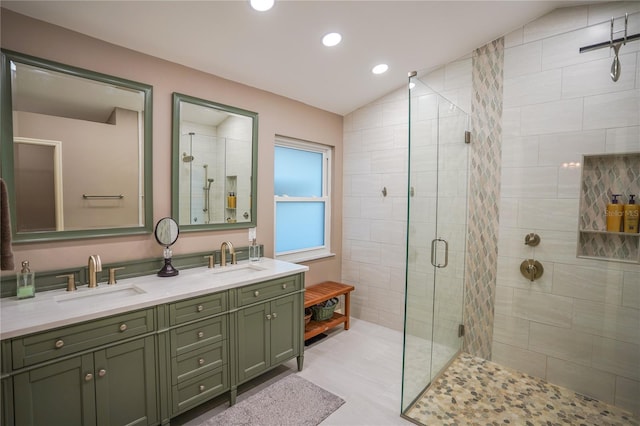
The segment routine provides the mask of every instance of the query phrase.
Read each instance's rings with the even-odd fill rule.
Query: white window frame
[[[333,150],[331,146],[280,136],[276,136],[275,142],[275,146],[297,149],[322,154],[323,158],[323,166],[322,174],[323,178],[322,187],[322,197],[303,197],[281,196],[274,195],[274,257],[279,260],[283,260],[291,262],[301,262],[333,256],[335,255],[331,251],[331,220],[332,156]],[[277,207],[278,203],[294,202],[317,202],[320,201],[324,202],[324,216],[325,220],[324,227],[324,246],[288,251],[280,254],[276,253],[276,243],[275,239],[277,235],[276,225],[277,221]]]

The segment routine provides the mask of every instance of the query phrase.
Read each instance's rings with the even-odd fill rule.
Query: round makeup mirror
[[[173,267],[171,263],[172,253],[170,246],[174,244],[177,241],[179,233],[179,228],[177,223],[173,218],[165,217],[158,221],[155,228],[155,238],[159,244],[165,247],[163,252],[164,258],[164,265],[157,275],[161,277],[169,277],[178,275],[179,271]]]

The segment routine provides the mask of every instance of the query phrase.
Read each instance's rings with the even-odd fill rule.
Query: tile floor
[[[463,354],[461,360],[455,361],[414,407],[413,417],[428,426],[461,425],[494,425],[503,424],[535,426],[539,425],[640,426],[637,419],[629,418],[627,413],[524,374],[512,371],[490,362]],[[329,333],[329,337],[305,348],[304,370],[298,373],[295,359],[240,387],[237,400],[241,401],[289,374],[299,374],[306,379],[343,398],[346,402],[323,422],[322,426],[405,426],[414,424],[400,417],[403,333],[353,318],[349,332],[337,329]],[[198,426],[211,417],[228,407],[228,397],[224,395],[172,420],[171,425]]]

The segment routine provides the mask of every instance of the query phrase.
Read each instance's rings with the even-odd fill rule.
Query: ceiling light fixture
[[[380,74],[385,73],[388,69],[388,65],[386,64],[378,64],[372,68],[372,73],[376,74]]]
[[[341,42],[342,38],[341,34],[333,32],[327,34],[322,38],[322,42],[325,46],[330,47],[335,46]]]
[[[257,11],[267,11],[271,9],[273,7],[275,0],[250,0],[250,3],[251,7]]]

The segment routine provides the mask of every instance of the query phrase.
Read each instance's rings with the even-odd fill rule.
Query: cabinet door
[[[239,310],[237,316],[238,360],[238,381],[242,382],[249,378],[254,376],[267,369],[270,364],[269,359],[269,350],[270,346],[269,331],[269,321],[266,316],[270,314],[270,303],[264,303],[247,308]]]
[[[302,322],[302,314],[300,301],[300,297],[296,295],[275,300],[270,303],[271,312],[270,329],[270,364],[275,365],[292,358],[299,353],[300,341],[300,329]]]
[[[98,425],[110,426],[119,425],[147,425],[157,423],[158,419],[156,392],[156,382],[155,345],[153,336],[115,346],[95,353],[95,379]]]
[[[15,418],[16,425],[95,425],[96,413],[93,370],[93,356],[88,354],[31,370],[14,376],[14,396]]]

